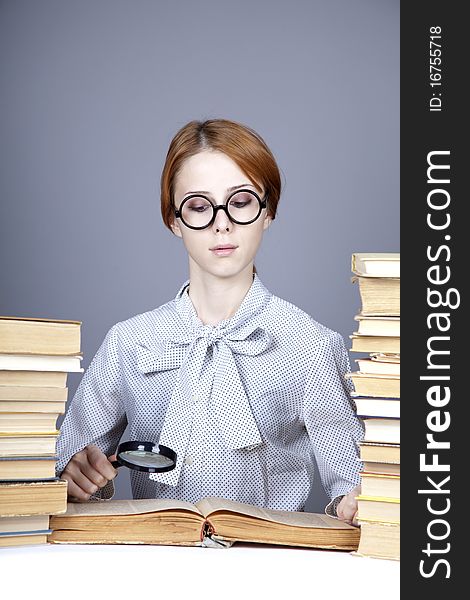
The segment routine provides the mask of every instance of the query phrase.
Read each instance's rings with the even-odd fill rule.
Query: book
[[[326,515],[266,509],[221,498],[207,497],[194,504],[182,501],[157,499],[145,500],[111,500],[103,502],[69,503],[65,514],[51,517],[50,527],[54,532],[48,537],[51,543],[87,543],[94,544],[135,543],[177,545],[230,545],[237,541],[341,550],[357,550],[360,533],[359,529]]]
[[[55,431],[47,434],[29,433],[0,433],[0,457],[11,456],[48,456],[55,455],[56,447],[56,443],[59,431]]]
[[[400,316],[400,278],[378,278],[358,276],[356,275],[351,278],[352,283],[358,283],[361,302],[361,308],[360,313],[363,315],[377,316],[381,315],[390,316]]]
[[[380,497],[385,497],[399,499],[400,497],[400,475],[389,475],[374,473],[370,473],[363,471],[361,474],[361,494],[365,496]]]
[[[400,419],[387,418],[365,417],[363,420],[365,426],[364,441],[371,442],[400,443]]]
[[[0,412],[0,433],[53,433],[56,429],[56,423],[60,413],[4,413]]]
[[[36,479],[54,479],[56,476],[55,472],[56,460],[55,456],[26,456],[22,457],[0,457],[0,481],[16,481]]]
[[[400,445],[397,443],[379,443],[362,441],[359,445],[360,455],[360,461],[370,461],[400,464]]]
[[[56,356],[17,354],[0,354],[0,370],[24,371],[52,371],[75,372],[83,372],[84,370],[81,366],[82,356]]]
[[[49,515],[36,515],[32,516],[12,517],[0,517],[0,547],[9,547],[40,544],[47,544],[47,535],[53,531],[49,529]]]
[[[65,410],[68,388],[25,386],[0,386],[0,413],[32,413],[39,412],[64,414]]]
[[[67,508],[67,481],[59,479],[51,481],[17,482],[0,484],[0,517],[10,517],[26,515],[53,514],[65,512]]]
[[[38,531],[27,533],[22,533],[0,534],[0,547],[31,546],[29,545],[47,544],[47,539],[52,530],[44,530],[42,531]]]
[[[378,374],[400,376],[400,362],[394,361],[387,362],[380,360],[375,360],[372,358],[359,358],[355,359],[358,369],[358,373],[371,374]]]
[[[398,463],[375,462],[371,461],[362,461],[363,467],[364,472],[385,474],[392,475],[400,475],[400,464]]]
[[[73,355],[80,352],[80,321],[6,316],[0,316],[0,353],[15,354]]]
[[[9,517],[4,517],[0,518],[0,534],[12,533],[16,534],[20,533],[29,533],[35,531],[49,530],[49,515],[33,515],[31,516]]]
[[[368,335],[372,336],[376,335],[381,336],[389,336],[400,337],[400,317],[374,316],[368,316],[358,314],[360,315],[355,315],[354,319],[358,322],[356,335]]]
[[[345,379],[352,381],[355,391],[351,395],[358,417],[362,418],[365,428],[364,438],[360,445],[360,456],[357,460],[362,461],[361,482],[361,493],[357,497],[358,507],[357,520],[361,527],[361,537],[357,555],[399,560],[400,554],[400,255],[389,253],[357,253],[352,256],[351,267],[355,275],[350,281],[358,284],[361,301],[361,310],[354,318],[357,323],[357,329],[351,336],[351,351],[368,353],[370,357],[357,359],[358,371],[345,374]]]
[[[353,253],[351,260],[351,269],[355,274],[366,277],[391,277],[400,278],[400,253]]]
[[[64,387],[25,386],[14,386],[0,385],[0,401],[45,401],[66,402],[68,393],[68,388]]]
[[[400,560],[400,525],[388,523],[370,522],[363,520],[359,522],[361,526],[361,537],[359,547],[355,554],[362,556],[366,556],[384,559],[395,560]]]
[[[15,401],[4,401],[0,400],[0,413],[50,413],[65,414],[65,402],[31,401],[27,402]]]
[[[362,417],[383,417],[400,418],[400,403],[399,399],[393,398],[380,398],[359,396],[354,394],[350,394],[356,406],[357,414]]]
[[[67,373],[58,371],[9,371],[0,371],[0,386],[6,386],[10,387],[14,386],[29,387],[53,387],[64,388],[67,384]]]
[[[0,370],[0,386],[25,386],[23,387],[33,386],[65,388],[67,381],[67,372],[41,371],[13,370]]]
[[[358,510],[358,520],[364,520],[377,521],[391,523],[400,523],[400,500],[396,498],[366,496],[361,494],[357,496]]]
[[[400,354],[400,337],[384,336],[361,336],[354,334],[349,336],[352,341],[351,351],[370,353],[380,352],[383,353],[393,353]]]
[[[367,374],[355,372],[350,373],[346,373],[345,377],[353,380],[354,386],[357,394],[365,396],[399,398],[400,396],[400,377],[398,376],[375,374]]]

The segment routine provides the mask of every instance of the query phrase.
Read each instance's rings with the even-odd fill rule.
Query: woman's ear
[[[266,216],[263,223],[263,230],[269,229],[268,228],[271,224],[273,220],[271,216],[270,215],[266,215]]]
[[[173,233],[178,237],[182,238],[182,235],[180,227],[178,222],[177,219],[173,218],[171,223],[170,226]]]

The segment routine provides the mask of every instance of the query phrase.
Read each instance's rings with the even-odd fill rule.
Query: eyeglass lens
[[[247,223],[255,219],[260,214],[260,205],[256,196],[248,191],[240,191],[232,196],[228,202],[227,209],[230,216],[235,222],[242,223]],[[213,206],[209,200],[203,197],[198,196],[194,196],[185,201],[182,206],[181,215],[183,222],[193,227],[205,227],[211,222],[214,210]]]

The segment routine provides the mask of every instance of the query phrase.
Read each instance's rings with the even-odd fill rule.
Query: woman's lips
[[[227,256],[233,253],[236,249],[236,247],[219,247],[221,248],[217,248],[211,249],[211,252],[216,255],[221,256]]]

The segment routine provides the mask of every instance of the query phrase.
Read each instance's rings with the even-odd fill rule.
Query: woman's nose
[[[217,231],[228,231],[232,228],[232,223],[229,218],[226,212],[221,208],[217,210],[215,220],[214,218],[213,228]]]

